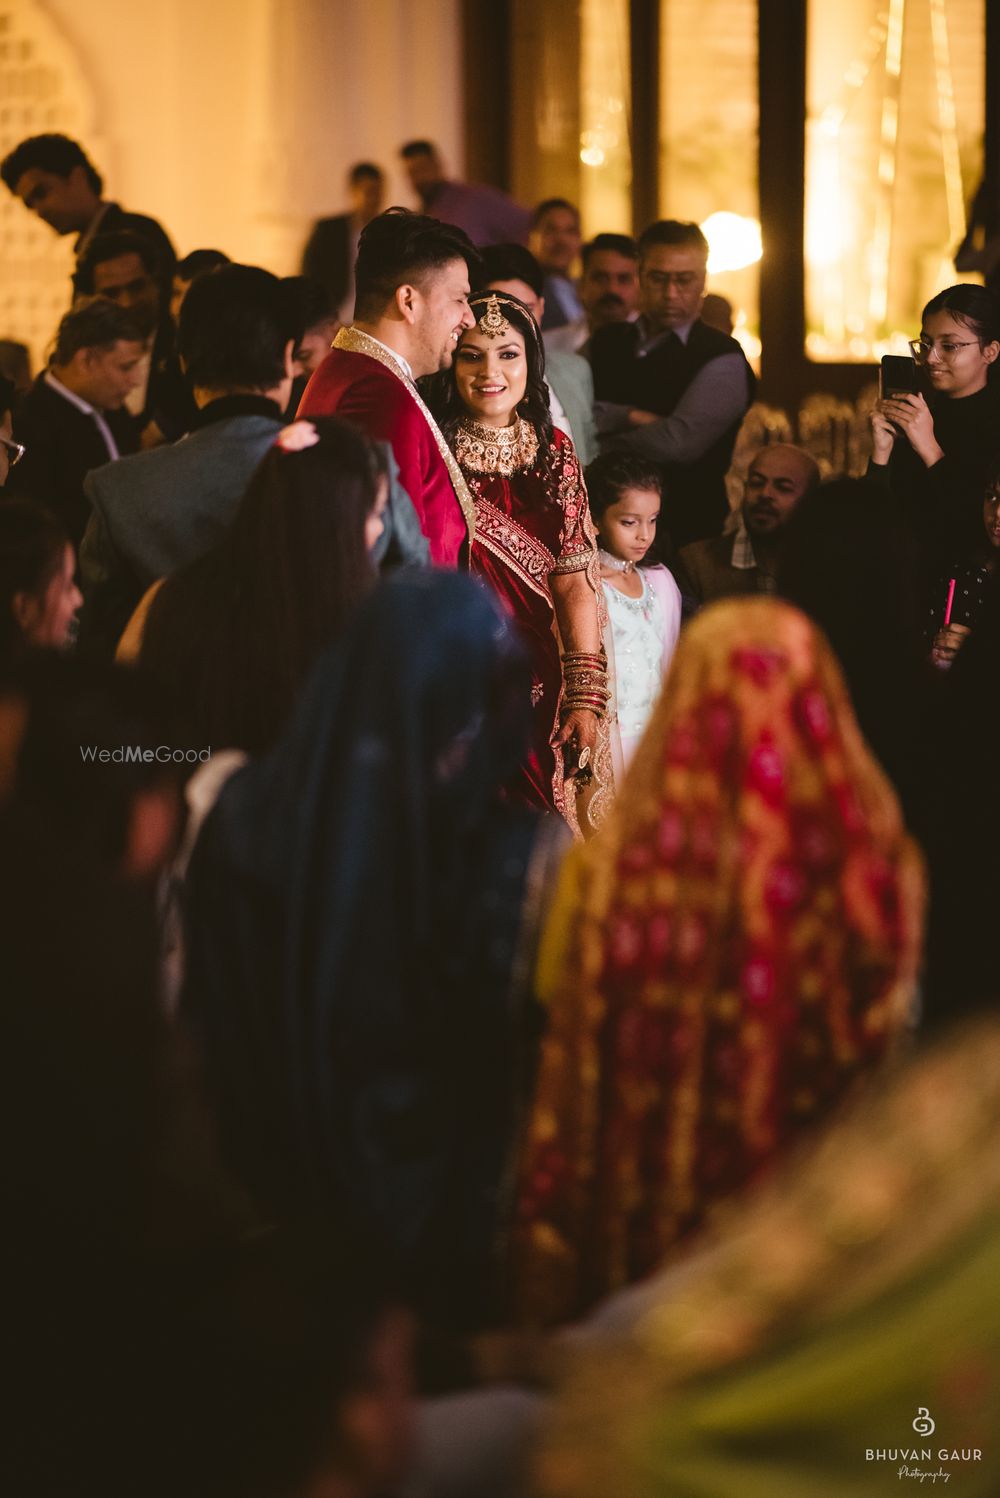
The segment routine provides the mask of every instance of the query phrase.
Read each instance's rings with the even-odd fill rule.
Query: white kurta
[[[623,765],[627,765],[643,733],[655,706],[678,639],[681,619],[681,597],[673,577],[664,566],[637,569],[643,584],[642,597],[631,599],[605,581],[603,585],[609,616],[609,659],[613,661],[613,704],[620,740]]]

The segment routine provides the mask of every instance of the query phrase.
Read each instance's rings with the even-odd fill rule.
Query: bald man
[[[783,527],[804,495],[819,483],[819,466],[807,451],[789,444],[767,445],[756,454],[748,469],[744,495],[735,532],[695,542],[680,550],[681,576],[678,580],[684,593],[701,605],[723,597],[760,593],[773,594]]]

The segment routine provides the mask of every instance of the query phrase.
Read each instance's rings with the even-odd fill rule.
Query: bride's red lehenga
[[[549,448],[543,449],[533,426],[521,417],[512,426],[496,430],[466,420],[458,429],[454,450],[476,504],[476,530],[471,552],[471,569],[495,591],[512,618],[529,653],[532,667],[533,734],[531,751],[509,791],[530,804],[562,814],[576,828],[576,806],[567,804],[562,750],[550,743],[558,728],[563,679],[550,576],[588,570],[593,585],[597,561],[596,542],[579,462],[571,441],[556,428]]]

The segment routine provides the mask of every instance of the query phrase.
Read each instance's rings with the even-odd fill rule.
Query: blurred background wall
[[[0,0],[0,152],[31,134],[58,130],[80,139],[106,180],[106,194],[129,208],[154,214],[168,230],[180,255],[200,246],[217,246],[233,257],[289,273],[295,270],[313,218],[344,209],[344,170],[358,159],[373,159],[389,173],[389,201],[413,202],[395,154],[406,139],[425,135],[437,141],[457,173],[464,168],[459,0],[121,0]],[[65,306],[72,247],[24,211],[5,190],[0,195],[0,330],[32,344],[36,360]]]
[[[0,0],[0,150],[45,129],[79,137],[107,179],[108,195],[165,223],[180,253],[211,245],[284,274],[295,270],[312,219],[342,210],[344,170],[359,159],[375,160],[388,173],[388,200],[414,204],[399,170],[398,145],[417,136],[438,141],[452,174],[505,187],[526,204],[559,194],[580,204],[584,232],[639,230],[657,216],[697,219],[711,242],[709,287],[732,301],[737,335],[761,369],[768,398],[792,404],[804,390],[827,390],[853,399],[883,352],[904,350],[928,294],[958,278],[951,260],[979,184],[986,226],[1000,225],[1000,0],[145,0]],[[37,362],[64,307],[71,250],[0,192],[0,336],[28,341]]]

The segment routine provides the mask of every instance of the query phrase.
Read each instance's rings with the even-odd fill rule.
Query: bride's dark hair
[[[469,305],[478,321],[489,299],[496,296],[502,314],[524,338],[527,364],[527,380],[525,394],[517,408],[517,414],[533,426],[538,436],[542,457],[549,449],[553,433],[548,387],[545,382],[545,353],[541,333],[530,311],[524,303],[509,293],[486,289],[470,294]],[[421,391],[450,447],[459,425],[469,414],[458,393],[453,369],[442,371],[420,382]]]

